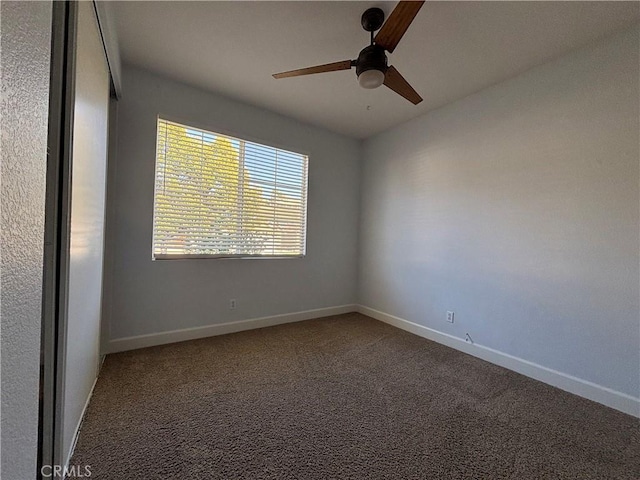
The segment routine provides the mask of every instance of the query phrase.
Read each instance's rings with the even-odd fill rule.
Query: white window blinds
[[[305,254],[307,195],[308,156],[158,119],[154,208],[153,259],[194,257],[301,256]]]

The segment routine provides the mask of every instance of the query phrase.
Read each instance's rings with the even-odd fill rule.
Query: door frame
[[[42,466],[66,465],[67,459],[63,458],[63,444],[64,384],[66,352],[70,235],[73,131],[75,92],[77,32],[77,2],[73,1],[52,2],[52,43],[49,108],[48,148],[46,181],[43,289],[41,343],[41,365],[37,478],[43,478]]]

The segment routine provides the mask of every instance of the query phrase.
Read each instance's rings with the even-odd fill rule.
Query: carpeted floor
[[[117,354],[107,356],[94,392],[71,464],[91,466],[92,479],[463,479],[640,479],[640,422],[634,418],[397,329],[359,314],[350,314]]]

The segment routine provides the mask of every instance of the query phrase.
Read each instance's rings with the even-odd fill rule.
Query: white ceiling
[[[506,79],[639,21],[640,2],[427,2],[389,60],[425,99],[416,107],[384,86],[374,91],[358,87],[355,70],[276,80],[270,75],[281,71],[355,58],[370,39],[360,25],[360,16],[367,7],[379,6],[389,15],[396,2],[260,2],[114,2],[109,5],[113,13],[123,61],[189,84],[274,111],[299,120],[358,138],[367,137]]]

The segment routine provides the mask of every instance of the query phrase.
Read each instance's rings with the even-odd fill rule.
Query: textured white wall
[[[86,403],[95,380],[99,361],[103,265],[106,175],[109,93],[109,74],[95,13],[91,2],[79,2],[76,62],[76,72],[72,166],[71,209],[68,300],[68,315],[65,376],[63,442],[63,459],[67,458]]]
[[[125,66],[123,73],[123,96],[117,107],[117,155],[109,179],[108,198],[115,203],[109,205],[107,247],[106,304],[111,339],[140,335],[354,303],[356,299],[356,281],[359,163],[360,146],[357,141],[291,120],[276,114],[161,78],[146,72]],[[156,124],[158,114],[180,122],[298,151],[309,153],[309,182],[307,256],[301,259],[259,260],[151,260]],[[228,307],[230,298],[237,299],[237,308],[231,311]]]
[[[467,332],[482,345],[632,396],[640,396],[639,215],[639,40],[637,27],[586,49],[580,50],[368,140],[364,146],[361,209],[359,297],[362,305],[462,338]],[[455,324],[446,323],[445,311],[455,310]]]
[[[2,374],[1,397],[1,443],[2,459],[0,477],[8,479],[35,478],[37,456],[38,402],[44,223],[45,181],[46,166],[51,24],[51,2],[0,2],[1,30],[1,114],[2,120],[1,143],[0,233],[1,243],[1,364]]]

